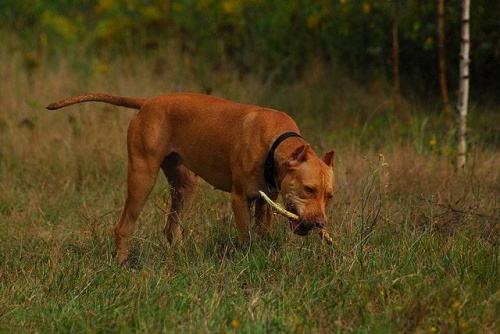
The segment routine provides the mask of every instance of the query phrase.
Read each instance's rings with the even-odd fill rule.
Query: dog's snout
[[[323,216],[325,215],[312,215],[307,217],[307,216],[302,219],[302,223],[303,223],[310,228],[324,228],[324,227],[326,223],[326,218]]]

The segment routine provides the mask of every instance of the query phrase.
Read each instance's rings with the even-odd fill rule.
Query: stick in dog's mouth
[[[288,211],[279,204],[271,200],[263,191],[259,191],[260,196],[272,207],[280,214],[287,218],[297,221],[299,220],[299,216],[289,211]],[[321,239],[329,245],[333,245],[333,240],[329,235],[327,231],[323,228],[314,228],[313,230],[319,235]]]

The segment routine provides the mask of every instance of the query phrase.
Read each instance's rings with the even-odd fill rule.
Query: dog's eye
[[[326,200],[328,201],[332,200],[333,196],[333,194],[329,193],[330,194],[326,194]]]
[[[305,186],[304,189],[305,190],[307,194],[312,195],[316,194],[315,193],[315,189],[314,188],[309,186]]]

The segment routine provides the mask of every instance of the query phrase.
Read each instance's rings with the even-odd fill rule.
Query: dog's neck
[[[308,144],[306,140],[301,137],[294,137],[288,139],[280,144],[277,148],[274,155],[275,167],[275,180],[279,191],[281,188],[281,184],[288,170],[287,163],[292,155],[298,147]]]
[[[266,181],[268,185],[268,189],[272,191],[273,190],[278,190],[278,186],[276,182],[276,169],[275,152],[282,142],[286,141],[288,138],[297,137],[301,137],[299,133],[293,131],[289,131],[283,133],[279,136],[275,140],[271,146],[266,159],[264,167],[264,176]]]

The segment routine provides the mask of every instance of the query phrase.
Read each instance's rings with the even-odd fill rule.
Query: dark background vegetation
[[[176,43],[181,53],[199,66],[217,69],[231,67],[243,74],[256,72],[264,80],[295,80],[301,76],[308,63],[315,61],[334,62],[349,69],[356,79],[368,85],[377,85],[378,80],[390,80],[392,73],[392,41],[391,28],[394,17],[393,6],[397,4],[399,12],[400,61],[403,91],[406,95],[435,99],[439,98],[437,47],[437,1],[405,0],[386,1],[378,0],[248,0],[130,0],[120,1],[104,0],[96,1],[42,0],[20,1],[5,0],[0,3],[3,32],[15,32],[19,39],[17,45],[25,51],[31,66],[37,66],[38,62],[67,57],[68,52],[77,53],[72,62],[84,62],[90,55],[111,63],[116,55],[127,53],[146,53],[168,43]],[[471,7],[471,73],[473,98],[498,98],[500,70],[500,2],[493,0],[475,0]],[[449,88],[453,91],[457,89],[461,4],[461,0],[447,0],[445,4],[445,39]]]

